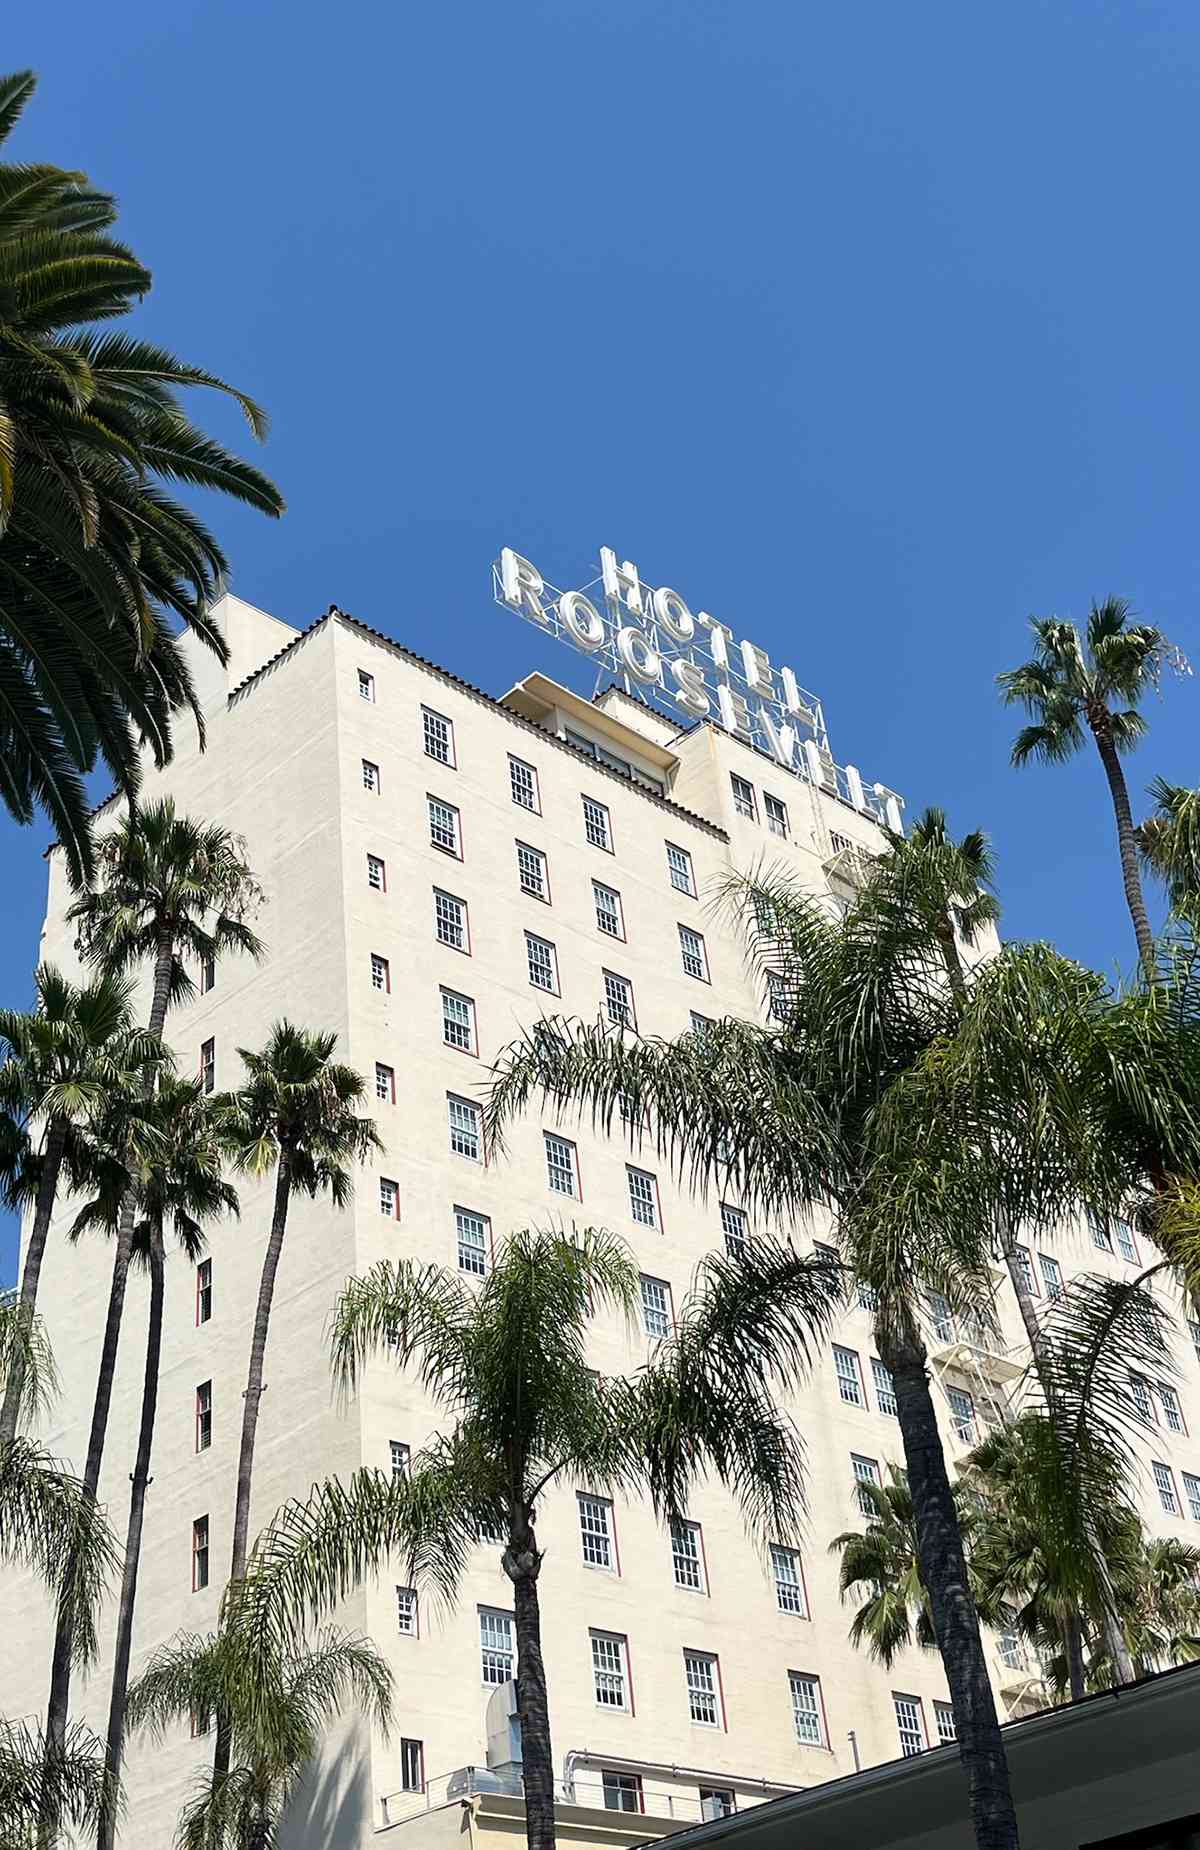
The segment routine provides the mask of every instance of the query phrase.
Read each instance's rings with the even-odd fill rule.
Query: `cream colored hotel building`
[[[240,832],[267,898],[256,924],[268,948],[261,964],[231,958],[168,1023],[182,1067],[207,1069],[218,1089],[240,1082],[239,1046],[258,1046],[279,1016],[337,1031],[340,1056],[369,1076],[384,1153],[361,1174],[350,1209],[295,1198],[275,1299],[257,1452],[253,1525],[327,1474],[397,1468],[428,1439],[438,1416],[418,1386],[377,1362],[348,1409],[332,1400],[324,1331],[345,1277],[402,1255],[478,1274],[510,1228],[528,1224],[604,1224],[629,1241],[643,1275],[643,1332],[598,1327],[594,1359],[605,1370],[635,1369],[681,1299],[699,1259],[747,1226],[738,1201],[690,1197],[650,1152],[532,1112],[514,1126],[506,1160],[481,1161],[478,1101],[489,1055],[545,1012],[626,1014],[647,1035],[676,1035],[701,1018],[768,1015],[740,945],[703,901],[726,870],[776,862],[817,894],[844,891],[856,850],[881,846],[876,822],[710,723],[684,730],[617,689],[592,702],[535,673],[496,700],[360,622],[334,611],[302,633],[230,596],[221,607],[232,661],[195,658],[210,739],[201,755],[180,726],[178,759],[146,791],[170,791],[183,811]],[[541,1510],[543,1626],[564,1834],[577,1842],[637,1842],[718,1810],[826,1781],[947,1739],[952,1724],[939,1659],[912,1649],[888,1673],[850,1646],[830,1538],[860,1520],[854,1481],[902,1455],[867,1309],[851,1302],[795,1413],[808,1447],[810,1522],[801,1550],[759,1550],[718,1488],[701,1489],[686,1528],[669,1535],[642,1504],[589,1500],[563,1482]],[[459,1773],[488,1764],[488,1705],[513,1663],[509,1589],[494,1550],[482,1546],[448,1614],[384,1576],[348,1602],[340,1622],[373,1638],[395,1671],[396,1726],[385,1742],[348,1718],[330,1738],[296,1805],[294,1842],[348,1845],[461,1834],[461,1799],[512,1780]],[[140,1581],[133,1671],[162,1640],[215,1625],[231,1540],[236,1450],[252,1314],[270,1206],[270,1184],[244,1190],[241,1221],[216,1226],[201,1272],[170,1254],[159,1414]],[[83,1461],[110,1257],[98,1239],[67,1248],[64,1210],[49,1245],[40,1294],[63,1381],[46,1440],[79,1465]],[[1196,1538],[1200,1484],[1200,1368],[1188,1344],[1176,1384],[1151,1385],[1159,1422],[1143,1485],[1146,1517],[1166,1532]],[[930,1337],[948,1454],[958,1458],[1021,1369],[1015,1306],[998,1284],[1007,1354],[975,1347],[945,1326]],[[183,1730],[159,1745],[132,1744],[125,1839],[138,1850],[166,1846],[190,1782],[212,1749]],[[4,1576],[0,1713],[31,1716],[44,1707],[49,1622],[36,1584]],[[130,1287],[102,1492],[123,1535],[144,1349],[145,1280]],[[1121,1228],[1107,1253],[1087,1239],[1029,1259],[1041,1293],[1078,1268],[1127,1271],[1137,1256]],[[52,854],[43,957],[75,968],[61,857]],[[1013,1641],[990,1640],[1001,1709],[1021,1714],[1037,1694]],[[476,1828],[519,1829],[520,1804],[501,1793],[477,1800]],[[81,1689],[83,1714],[103,1733],[109,1666],[104,1659]],[[492,1762],[504,1763],[503,1692],[493,1704]]]

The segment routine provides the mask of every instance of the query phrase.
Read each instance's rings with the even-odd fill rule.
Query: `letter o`
[[[660,587],[653,592],[653,614],[675,641],[685,645],[691,643],[695,636],[695,620],[684,600],[670,587]]]
[[[558,606],[560,620],[572,639],[583,651],[592,652],[602,647],[606,639],[604,622],[596,608],[581,591],[568,591],[561,596]]]
[[[617,652],[623,666],[632,678],[644,685],[657,685],[661,679],[661,658],[649,644],[641,631],[632,627],[624,627],[618,633],[616,640]]]

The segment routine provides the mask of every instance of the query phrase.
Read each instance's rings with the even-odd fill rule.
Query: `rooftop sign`
[[[648,703],[683,726],[708,719],[763,751],[793,775],[836,794],[857,809],[901,830],[901,803],[894,793],[879,783],[867,788],[854,766],[839,767],[832,760],[820,701],[800,686],[790,667],[776,667],[758,644],[737,639],[730,628],[705,611],[693,612],[675,589],[644,585],[633,562],[619,562],[612,548],[600,548],[600,573],[581,589],[562,591],[549,584],[529,560],[506,546],[492,568],[495,600],[597,662]]]

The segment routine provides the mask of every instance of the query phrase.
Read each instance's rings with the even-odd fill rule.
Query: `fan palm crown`
[[[1165,886],[1172,910],[1177,913],[1200,911],[1200,790],[1172,784],[1157,777],[1148,788],[1155,805],[1155,813],[1139,826],[1138,841],[1144,866]]]

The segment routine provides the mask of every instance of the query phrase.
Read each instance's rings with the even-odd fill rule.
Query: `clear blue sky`
[[[1014,716],[998,709],[992,677],[1024,655],[1030,613],[1081,614],[1091,596],[1121,593],[1198,658],[1196,488],[1200,13],[1187,4],[806,4],[785,0],[467,0],[455,5],[116,2],[96,32],[48,7],[5,35],[8,66],[33,65],[43,85],[11,152],[85,168],[122,200],[122,229],[156,277],[145,330],[258,395],[274,418],[264,460],[290,501],[283,523],[214,508],[241,595],[300,625],[334,602],[496,692],[534,664],[591,690],[584,664],[492,605],[488,564],[504,542],[530,555],[557,584],[582,584],[603,542],[762,645],[824,699],[834,750],[905,793],[911,815],[932,800],[995,837],[1009,936],[1042,936],[1107,969],[1131,956],[1100,766],[1009,771]],[[1,940],[4,1000],[26,1000],[44,899],[44,829],[0,824],[6,901]],[[1151,738],[1129,768],[1138,795],[1155,772],[1195,784],[1200,685],[1183,681],[1150,706]]]

